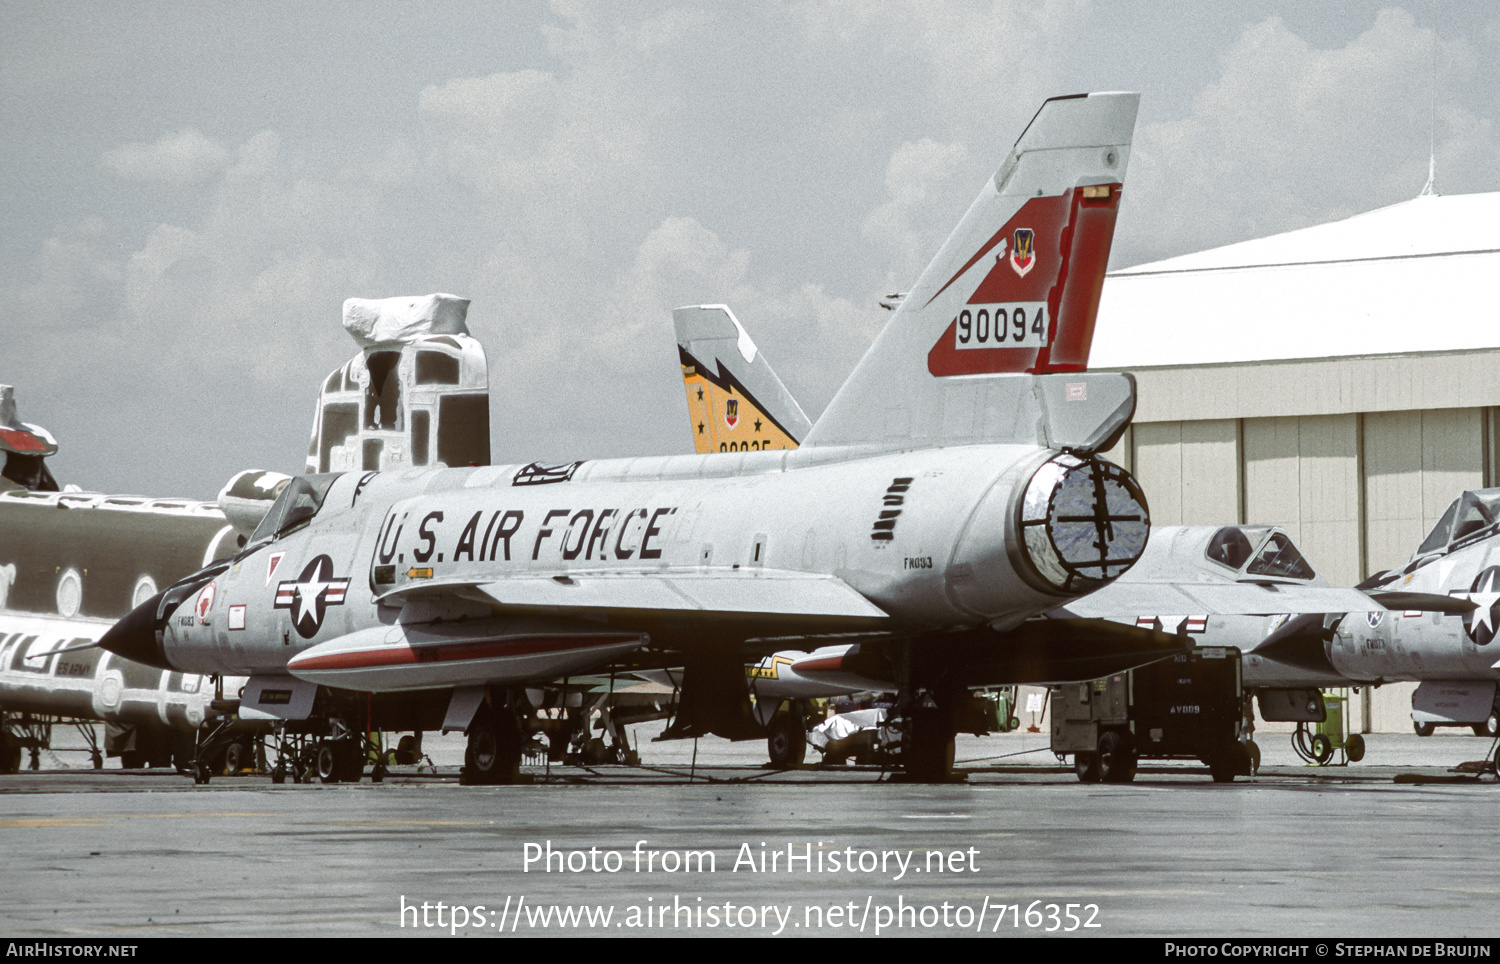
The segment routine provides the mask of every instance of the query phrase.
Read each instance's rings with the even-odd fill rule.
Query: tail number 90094
[[[956,349],[988,349],[1022,347],[1047,347],[1049,323],[1045,301],[965,307],[957,316],[955,328]]]

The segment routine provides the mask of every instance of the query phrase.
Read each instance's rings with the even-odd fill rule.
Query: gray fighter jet
[[[1495,685],[1500,676],[1500,644],[1495,641],[1500,622],[1500,489],[1468,490],[1455,499],[1404,567],[1373,576],[1361,586],[1385,603],[1390,613],[1352,611],[1340,619],[1292,621],[1278,633],[1282,649],[1308,662],[1322,658],[1327,666],[1354,681],[1377,684],[1397,680],[1421,681],[1413,696],[1412,715],[1415,731],[1428,736],[1436,726],[1469,726],[1479,735],[1494,736],[1500,728]],[[1448,599],[1449,607],[1422,604],[1432,596]]]
[[[106,755],[119,756],[126,767],[190,762],[195,731],[211,714],[216,692],[213,682],[198,674],[169,673],[102,652],[93,645],[117,619],[179,577],[238,551],[231,526],[216,505],[199,501],[60,491],[43,460],[57,451],[57,441],[41,427],[18,421],[12,386],[0,386],[0,446],[8,455],[0,487],[0,772],[15,772],[28,749],[33,767],[53,745],[53,727],[76,726],[97,767]],[[110,724],[104,746],[98,744],[94,722]]]
[[[312,474],[291,482],[240,554],[167,589],[132,612],[102,642],[115,653],[182,671],[250,674],[244,707],[311,705],[320,685],[406,698],[427,708],[444,696],[443,726],[469,733],[465,780],[492,783],[513,777],[530,715],[525,685],[607,665],[686,666],[676,734],[757,735],[743,675],[747,658],[848,633],[895,664],[908,771],[941,779],[952,764],[952,708],[970,685],[1036,675],[1100,674],[1148,660],[1181,645],[1167,635],[1102,621],[1035,623],[1027,620],[1113,581],[1140,557],[1150,525],[1143,499],[1129,473],[1097,457],[1121,435],[1135,406],[1133,378],[1084,371],[1136,112],[1135,94],[1096,94],[1048,100],[799,449],[546,465]],[[269,559],[278,554],[286,576],[264,577]]]

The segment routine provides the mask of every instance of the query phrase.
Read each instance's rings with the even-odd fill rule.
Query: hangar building
[[[1090,364],[1096,370],[1130,370],[1138,379],[1139,399],[1134,425],[1110,457],[1135,473],[1148,496],[1155,525],[1269,523],[1287,528],[1330,585],[1351,586],[1377,571],[1404,564],[1450,502],[1463,490],[1500,484],[1500,307],[1493,295],[1493,279],[1500,276],[1500,193],[1447,196],[1426,195],[1344,220],[1112,272],[1104,288]],[[1408,731],[1411,684],[1392,684],[1357,697],[1351,711],[1366,731]]]

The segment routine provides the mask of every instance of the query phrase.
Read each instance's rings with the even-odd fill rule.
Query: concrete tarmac
[[[1492,755],[1492,741],[1441,730],[1435,737],[1374,734],[1363,763],[1342,767],[1302,766],[1282,734],[1258,734],[1265,756],[1260,775],[1215,785],[1200,764],[1147,762],[1131,785],[1083,785],[1045,750],[1045,736],[1020,733],[959,740],[961,783],[939,786],[904,783],[872,767],[764,771],[763,745],[706,740],[693,743],[650,744],[641,732],[642,768],[526,767],[531,784],[493,788],[458,787],[461,740],[428,738],[435,773],[400,767],[381,785],[273,785],[266,775],[219,777],[203,788],[167,771],[52,769],[0,777],[0,834],[6,882],[0,929],[6,936],[132,938],[166,936],[876,935],[1299,937],[1490,937],[1500,931],[1493,909],[1500,882],[1494,828],[1500,793],[1495,777],[1452,772],[1458,764]]]

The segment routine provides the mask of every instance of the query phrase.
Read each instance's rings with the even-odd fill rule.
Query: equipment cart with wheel
[[[1334,765],[1341,766],[1362,761],[1365,751],[1364,739],[1359,733],[1347,733],[1346,718],[1350,699],[1346,690],[1332,692],[1322,691],[1323,716],[1322,720],[1300,721],[1293,735],[1293,749],[1307,763],[1320,766]],[[1308,721],[1313,723],[1312,733],[1308,728]]]
[[[1240,741],[1242,694],[1239,650],[1225,647],[1199,647],[1131,671],[1089,682],[1058,685],[1051,689],[1052,715],[1051,748],[1057,755],[1073,754],[1075,770],[1082,782],[1128,782],[1134,778],[1138,759],[1196,758],[1207,764],[1216,783],[1250,773],[1250,760]]]

